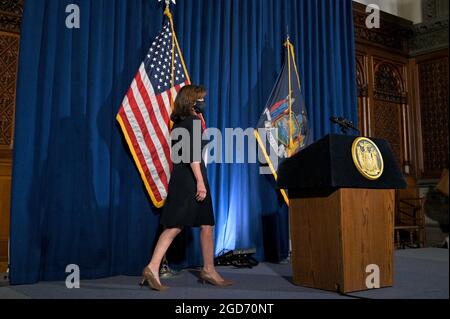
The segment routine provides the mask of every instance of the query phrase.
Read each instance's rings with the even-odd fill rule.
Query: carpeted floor
[[[162,282],[171,287],[167,292],[156,292],[138,286],[139,277],[130,277],[122,276],[104,279],[81,281],[81,289],[67,289],[64,282],[44,282],[33,285],[0,287],[0,298],[67,299],[148,299],[317,299],[332,299],[351,298],[334,293],[295,286],[291,281],[291,264],[277,264],[263,263],[252,269],[237,269],[229,267],[223,267],[218,270],[228,279],[234,280],[237,284],[228,288],[218,288],[198,283],[197,275],[198,270],[184,270],[176,276]],[[434,249],[413,249],[396,251],[395,258],[395,287],[355,293],[351,296],[375,299],[449,299],[449,254],[447,249]]]

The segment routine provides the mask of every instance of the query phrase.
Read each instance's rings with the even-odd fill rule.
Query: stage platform
[[[449,299],[449,254],[447,249],[429,249],[420,249],[398,250],[395,254],[395,287],[356,293],[346,297],[335,293],[300,287],[293,285],[291,279],[291,269],[289,263],[275,264],[263,263],[252,269],[237,269],[230,267],[222,267],[218,270],[228,279],[234,280],[237,284],[228,288],[218,288],[208,285],[203,285],[198,282],[198,269],[184,270],[174,277],[162,281],[171,288],[166,292],[156,292],[138,286],[139,277],[131,277],[121,276],[103,279],[82,281],[80,289],[67,289],[64,282],[44,282],[32,285],[0,287],[0,298],[65,299],[208,299],[346,299],[354,297],[377,299]]]

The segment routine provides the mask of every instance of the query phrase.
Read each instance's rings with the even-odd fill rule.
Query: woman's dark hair
[[[184,87],[180,90],[174,103],[174,109],[171,116],[171,120],[175,123],[178,123],[183,120],[192,115],[192,110],[197,100],[204,98],[206,95],[206,91],[204,87],[195,85],[189,85]]]

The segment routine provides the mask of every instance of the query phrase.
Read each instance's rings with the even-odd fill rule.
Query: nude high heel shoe
[[[222,287],[232,286],[234,284],[233,282],[229,280],[225,280],[219,281],[213,278],[207,273],[203,270],[200,272],[199,279],[200,277],[199,281],[203,284],[208,283],[215,286]]]
[[[147,283],[151,289],[158,291],[163,291],[168,289],[168,287],[158,283],[158,282],[152,272],[147,266],[143,271],[143,277],[144,277],[141,283],[140,284],[141,287],[145,285]]]

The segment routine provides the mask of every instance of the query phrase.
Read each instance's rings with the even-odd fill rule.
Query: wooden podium
[[[369,179],[359,172],[352,158],[352,147],[356,137],[337,135],[329,135],[281,164],[278,171],[278,187],[288,190],[290,202],[290,226],[292,249],[293,280],[296,285],[346,293],[370,289],[367,284],[368,276],[374,273],[374,266],[379,269],[379,288],[393,286],[393,273],[395,189],[406,188],[406,183],[387,142],[383,140],[373,139],[383,157],[384,167],[382,175],[376,180]]]

